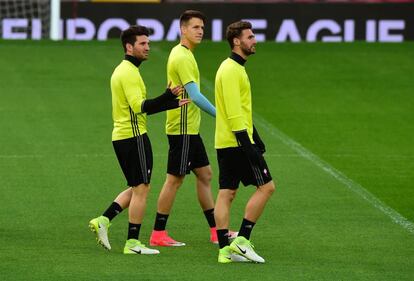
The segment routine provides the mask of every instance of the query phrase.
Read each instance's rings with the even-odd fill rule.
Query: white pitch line
[[[42,158],[46,156],[42,155],[35,155],[23,154],[19,155],[15,154],[12,154],[8,155],[0,155],[0,159],[16,159],[33,158]]]
[[[321,159],[310,151],[305,148],[300,144],[289,137],[263,118],[261,116],[255,115],[254,121],[265,129],[267,133],[278,139],[290,148],[298,153],[299,155],[308,160],[346,186],[350,190],[361,197],[373,206],[389,217],[392,221],[401,226],[414,235],[414,224],[408,220],[392,208],[387,205],[368,191],[358,183],[349,178],[341,172],[333,167],[328,163]]]

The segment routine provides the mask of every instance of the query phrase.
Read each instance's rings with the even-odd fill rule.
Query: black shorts
[[[202,167],[208,166],[209,162],[207,154],[202,140],[200,135],[168,135],[169,147],[168,164],[167,173],[178,176],[189,174],[191,170]]]
[[[121,168],[127,181],[127,185],[131,187],[143,184],[149,184],[150,182],[153,164],[153,155],[150,141],[146,133],[139,136],[121,140],[113,141],[113,146]]]
[[[241,180],[244,186],[250,185],[261,186],[271,181],[272,178],[265,159],[261,155],[261,163],[260,168],[256,166],[252,166],[247,157],[240,147],[217,149],[217,155],[219,167],[219,183],[220,189],[237,189]]]

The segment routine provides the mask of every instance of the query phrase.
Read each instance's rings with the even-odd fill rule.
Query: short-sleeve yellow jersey
[[[196,83],[200,89],[200,76],[197,63],[193,54],[188,48],[178,43],[171,51],[167,63],[167,81],[170,82],[172,87],[179,85],[183,86],[190,82]],[[186,134],[191,135],[197,135],[199,132],[201,118],[200,109],[192,102],[181,107],[167,111],[166,128],[166,133],[169,135],[182,135]],[[180,98],[188,98],[188,94],[184,89],[184,92]]]

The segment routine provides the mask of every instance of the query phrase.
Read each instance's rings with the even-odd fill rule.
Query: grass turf
[[[112,70],[123,56],[119,42],[25,42],[1,41],[0,46],[0,125],[2,129],[0,161],[1,180],[0,195],[3,199],[0,209],[0,274],[3,280],[120,280],[152,279],[179,280],[249,279],[280,280],[412,280],[414,273],[414,236],[347,188],[340,182],[297,153],[270,133],[261,121],[257,123],[258,130],[267,145],[267,161],[279,188],[269,203],[252,236],[258,251],[268,262],[263,265],[235,264],[224,266],[216,264],[217,247],[208,243],[208,228],[197,202],[192,175],[188,178],[178,194],[168,227],[173,236],[186,242],[188,246],[174,249],[162,248],[159,257],[123,256],[120,252],[126,237],[127,220],[125,211],[113,223],[110,234],[113,250],[109,254],[96,246],[86,226],[89,219],[100,214],[123,187],[124,181],[111,147],[110,134],[112,128],[109,80]],[[414,59],[413,44],[283,44],[265,43],[259,45],[258,53],[246,64],[253,90],[254,113],[282,131],[369,191],[375,196],[410,220],[414,220],[413,162],[414,154],[414,104],[413,87]],[[141,232],[142,241],[146,243],[153,224],[157,196],[164,179],[167,146],[164,134],[164,114],[149,117],[149,135],[153,145],[155,165],[151,193],[148,200],[147,213]],[[228,54],[227,44],[205,42],[195,52],[202,75],[202,91],[211,99],[215,72],[219,64]],[[142,65],[142,72],[150,97],[160,93],[165,86],[165,64],[171,43],[153,43],[150,60]],[[216,194],[218,173],[213,145],[214,120],[204,113],[201,132],[208,149],[214,173],[213,188]],[[238,229],[251,188],[241,188],[232,210],[232,229]]]

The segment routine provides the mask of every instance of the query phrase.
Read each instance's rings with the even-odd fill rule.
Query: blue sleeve
[[[189,95],[190,98],[197,106],[210,115],[214,117],[216,116],[216,110],[215,108],[209,101],[200,91],[196,83],[194,82],[190,82],[183,86]]]

